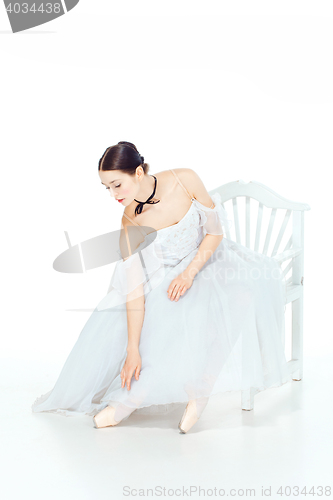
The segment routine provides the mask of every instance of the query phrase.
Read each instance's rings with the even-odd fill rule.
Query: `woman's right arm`
[[[122,388],[124,388],[127,384],[127,390],[130,390],[131,380],[134,372],[136,380],[139,380],[139,376],[141,368],[141,357],[139,351],[139,345],[145,310],[145,301],[142,289],[142,285],[127,296],[126,308],[127,310],[127,325],[128,333],[127,356],[121,372]]]
[[[124,388],[126,383],[128,391],[130,389],[131,381],[134,371],[135,379],[139,381],[139,376],[141,368],[141,359],[139,351],[139,345],[145,310],[145,298],[143,288],[143,282],[127,295],[126,305],[127,315],[127,329],[128,333],[127,356],[123,367],[121,371],[121,387]],[[122,226],[125,230],[121,232],[120,243],[120,247],[123,258],[125,259],[132,255],[133,250],[138,247],[141,242],[142,235],[138,232],[134,232],[129,239],[127,228],[130,224],[124,216],[122,222]],[[135,268],[130,271],[135,273]]]

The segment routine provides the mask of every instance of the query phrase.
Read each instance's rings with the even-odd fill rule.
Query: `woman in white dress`
[[[121,259],[117,262],[108,292],[90,316],[66,361],[53,389],[37,399],[32,406],[33,412],[50,412],[66,415],[94,415],[93,421],[96,428],[115,426],[135,412],[166,412],[180,404],[188,403],[178,427],[181,433],[186,433],[199,419],[211,395],[254,388],[259,391],[278,386],[290,381],[284,350],[285,287],[278,262],[224,237],[225,229],[231,222],[218,194],[209,195],[199,176],[190,168],[169,169],[154,175],[147,174],[149,167],[132,143],[120,142],[106,150],[99,162],[98,171],[102,183],[114,198],[125,207],[119,241]]]

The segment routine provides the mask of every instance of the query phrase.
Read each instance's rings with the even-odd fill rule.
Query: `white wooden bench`
[[[287,362],[293,380],[300,381],[303,375],[303,296],[304,274],[304,210],[311,210],[308,204],[291,201],[283,197],[265,185],[257,181],[248,181],[238,180],[223,185],[208,192],[212,194],[218,192],[221,196],[223,206],[233,220],[233,226],[226,229],[226,237],[258,252],[275,258],[281,265],[286,288],[286,304],[291,303],[292,324],[291,329],[291,359]],[[252,389],[242,391],[242,410],[253,410],[256,390]],[[256,223],[255,239],[250,247],[251,239],[251,221]],[[252,217],[253,205],[256,205],[254,214],[255,218]],[[266,229],[263,224],[264,219],[267,220]],[[232,205],[230,209],[226,206],[227,202]],[[241,215],[241,205],[243,205],[242,218]],[[280,226],[277,220],[280,216]],[[242,202],[239,197],[244,197]],[[232,230],[235,235],[230,235]],[[275,231],[275,236],[271,237]]]

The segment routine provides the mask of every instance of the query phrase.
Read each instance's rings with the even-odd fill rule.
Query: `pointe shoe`
[[[114,418],[115,413],[116,409],[114,407],[110,406],[106,406],[105,408],[93,417],[94,427],[97,428],[101,428],[109,426],[113,426],[117,425],[120,421],[116,421]]]
[[[179,423],[178,427],[181,433],[186,433],[199,419],[196,408],[196,400],[190,400],[188,404],[187,405],[181,420]]]

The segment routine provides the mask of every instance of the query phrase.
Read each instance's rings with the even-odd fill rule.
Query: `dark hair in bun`
[[[141,165],[145,174],[149,172],[149,164],[144,163],[144,157],[140,155],[135,145],[129,142],[121,141],[118,144],[107,148],[98,163],[98,171],[120,170],[129,175],[134,175],[137,167]]]

